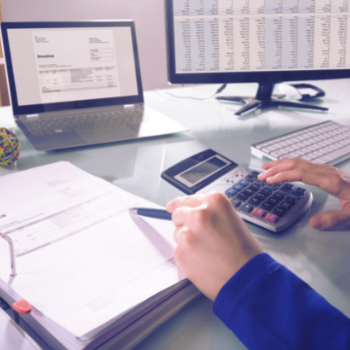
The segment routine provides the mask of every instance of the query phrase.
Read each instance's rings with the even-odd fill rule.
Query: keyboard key
[[[254,207],[252,207],[254,206],[248,203],[245,204],[240,207],[241,210],[248,213],[251,212]]]
[[[279,219],[279,216],[276,215],[272,213],[270,213],[266,216],[266,220],[272,223],[276,223]]]
[[[240,206],[241,202],[241,201],[235,198],[236,199],[231,199],[231,201],[232,205],[236,208]]]
[[[261,218],[266,214],[266,210],[264,210],[261,208],[257,208],[253,211],[253,215],[257,216],[257,217]]]
[[[285,209],[281,207],[278,207],[274,209],[273,213],[279,216],[280,217],[285,216],[283,215],[287,212],[286,211]]]
[[[243,193],[240,193],[235,197],[243,201],[249,198],[249,195],[247,195]]]

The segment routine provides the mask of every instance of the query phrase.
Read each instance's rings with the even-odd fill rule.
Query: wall
[[[136,26],[139,52],[142,72],[143,86],[145,90],[167,87],[166,52],[164,6],[164,0],[2,0],[3,21],[57,21],[107,19],[134,19]]]

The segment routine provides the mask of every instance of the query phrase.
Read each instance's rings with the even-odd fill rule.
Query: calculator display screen
[[[185,172],[180,175],[181,177],[191,184],[194,184],[207,177],[214,173],[218,170],[228,165],[227,164],[227,163],[216,157],[213,157],[207,161],[199,164],[200,165],[196,166]]]

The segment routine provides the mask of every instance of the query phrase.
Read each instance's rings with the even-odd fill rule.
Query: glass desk
[[[307,126],[331,119],[350,126],[350,83],[347,79],[337,81],[319,81],[314,84],[327,92],[322,105],[329,107],[329,113],[320,113],[284,109],[270,110],[257,114],[239,118],[233,114],[240,106],[220,103],[213,98],[201,101],[171,97],[164,90],[145,92],[146,104],[180,122],[191,130],[187,133],[136,141],[50,152],[37,152],[32,149],[19,130],[18,135],[22,145],[20,156],[15,169],[0,169],[0,175],[62,160],[68,161],[88,172],[115,184],[128,191],[162,205],[183,194],[160,178],[160,173],[165,169],[183,159],[207,148],[211,148],[240,164],[260,171],[261,160],[250,156],[250,144]],[[314,187],[305,186],[313,192],[315,198],[311,209],[290,228],[277,235],[254,226],[248,225],[266,252],[309,284],[332,304],[350,318],[350,231],[320,231],[309,228],[308,219],[319,212],[340,209],[339,201]],[[212,303],[204,297],[200,297],[164,324],[140,343],[135,349],[140,350],[169,349],[173,350],[194,349],[206,350],[245,349],[238,339],[230,332],[212,312]],[[180,96],[206,97],[211,95],[219,87],[214,85],[173,89],[169,91]],[[254,95],[258,84],[231,85],[225,90],[224,95]],[[0,126],[13,126],[10,108],[3,108],[0,112]],[[350,162],[341,164],[341,168],[350,172]]]

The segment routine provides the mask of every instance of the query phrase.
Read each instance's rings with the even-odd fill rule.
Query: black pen
[[[142,208],[133,208],[129,211],[140,216],[150,217],[153,218],[165,220],[172,220],[172,214],[168,212],[165,210],[160,209]]]

